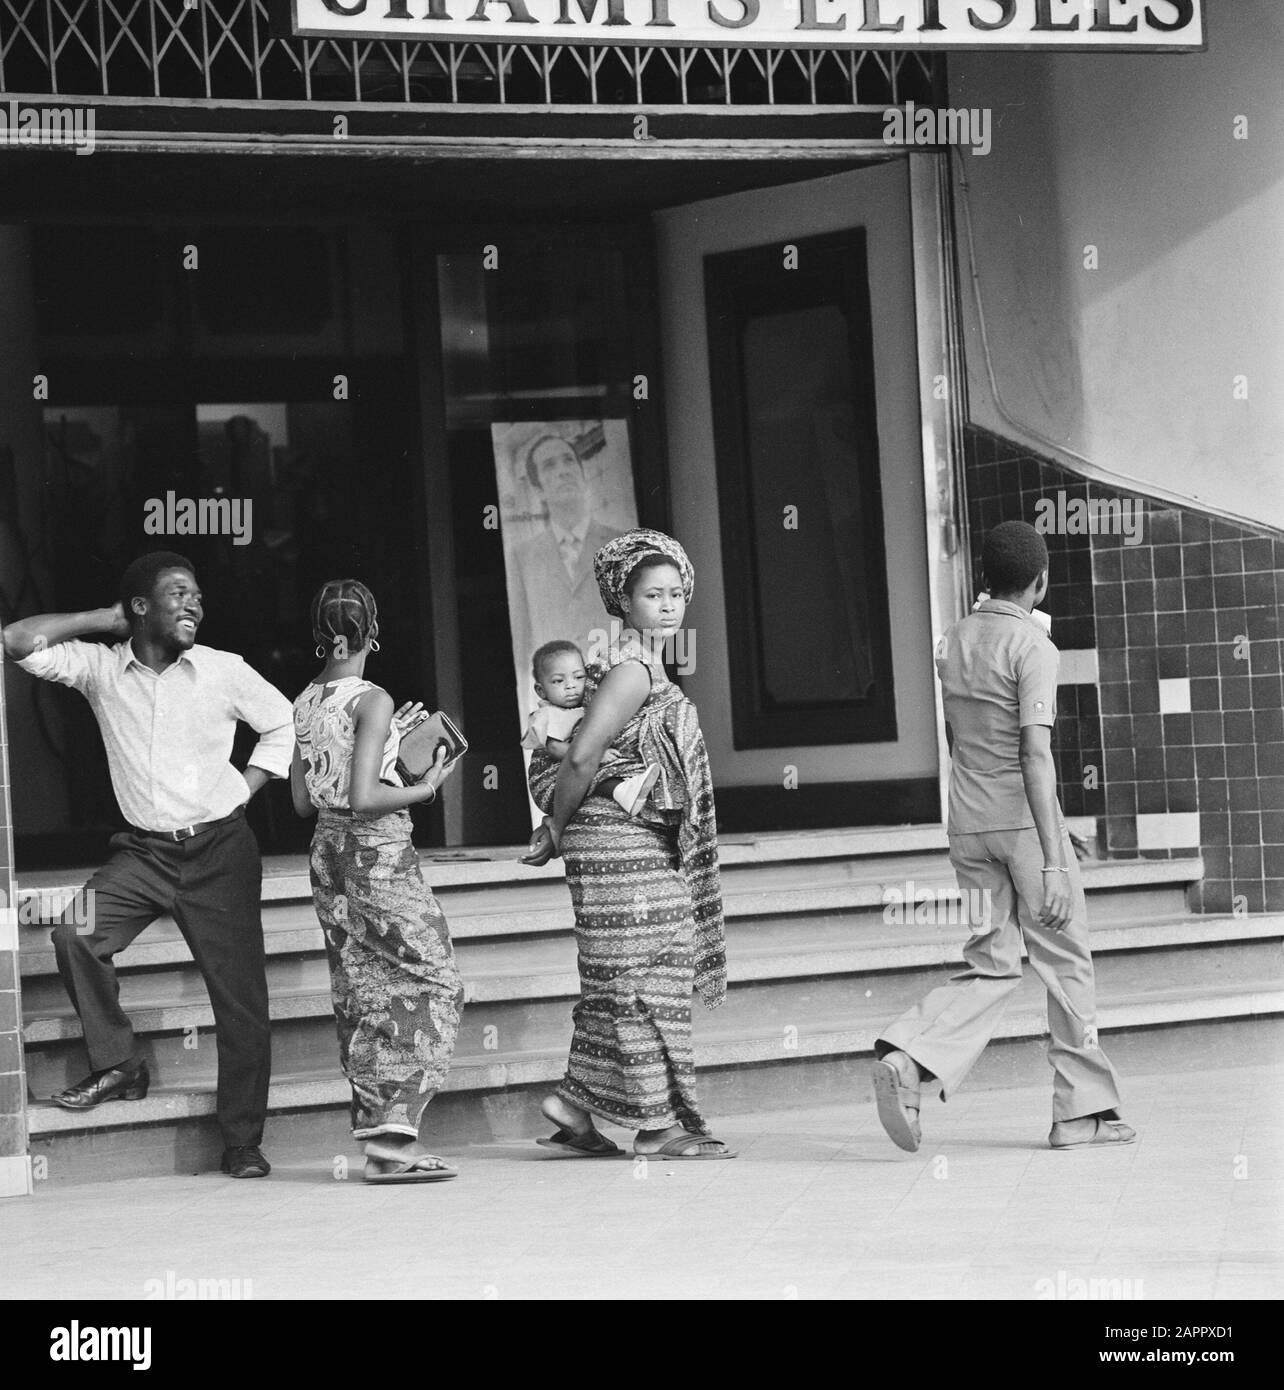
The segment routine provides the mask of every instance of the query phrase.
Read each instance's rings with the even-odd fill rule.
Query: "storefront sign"
[[[293,0],[293,30],[302,36],[363,37],[546,44],[567,43],[857,48],[1187,50],[1205,46],[1203,0]]]

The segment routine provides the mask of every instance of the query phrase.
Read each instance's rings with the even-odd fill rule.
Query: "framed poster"
[[[602,655],[612,621],[601,604],[592,559],[602,543],[638,525],[627,422],[623,419],[504,422],[491,424],[499,500],[517,695],[523,730],[537,701],[531,669],[532,653],[547,641],[565,638],[578,644],[587,659]]]

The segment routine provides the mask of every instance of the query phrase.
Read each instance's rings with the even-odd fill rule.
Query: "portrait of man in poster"
[[[502,423],[492,425],[513,644],[513,656],[521,718],[525,719],[535,698],[530,672],[531,654],[545,642],[560,638],[576,642],[588,657],[591,634],[608,630],[610,621],[601,603],[593,570],[593,555],[606,541],[638,524],[626,424],[623,420]]]

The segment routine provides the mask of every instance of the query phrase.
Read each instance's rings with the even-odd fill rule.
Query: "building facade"
[[[203,641],[237,650],[291,695],[312,673],[307,598],[324,578],[355,573],[378,595],[385,637],[378,676],[394,693],[458,712],[472,747],[420,839],[439,848],[516,844],[530,826],[520,749],[522,678],[514,535],[535,535],[552,509],[524,451],[550,432],[574,443],[589,514],[672,530],[695,562],[694,650],[679,669],[706,728],[724,830],[940,823],[946,750],[931,657],[934,637],[972,602],[980,534],[1000,518],[1045,519],[1055,562],[1047,606],[1064,663],[1058,758],[1063,804],[1108,856],[1203,854],[1202,911],[1284,911],[1284,699],[1278,610],[1284,591],[1278,378],[1284,162],[1275,67],[1284,39],[1274,6],[1255,0],[1209,17],[1194,3],[1003,4],[992,28],[951,3],[388,5],[157,0],[63,11],[0,0],[0,82],[9,148],[0,147],[0,417],[0,618],[108,603],[127,560],[159,545],[192,555],[208,596]],[[118,817],[92,720],[77,698],[4,671],[12,776],[4,814],[22,867],[94,863]],[[0,1069],[20,1079],[15,939],[0,950]],[[266,853],[298,853],[305,841],[278,786],[252,808]],[[21,1154],[21,1080],[5,1145]]]

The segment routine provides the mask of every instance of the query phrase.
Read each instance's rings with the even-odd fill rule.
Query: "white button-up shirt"
[[[102,734],[115,795],[126,821],[142,830],[167,831],[225,817],[250,798],[248,783],[230,762],[237,722],[242,720],[262,735],[248,762],[274,776],[287,777],[294,744],[292,708],[286,697],[235,654],[195,644],[160,675],[137,660],[129,640],[112,646],[72,639],[35,652],[17,664],[33,675],[75,688],[87,697]]]

